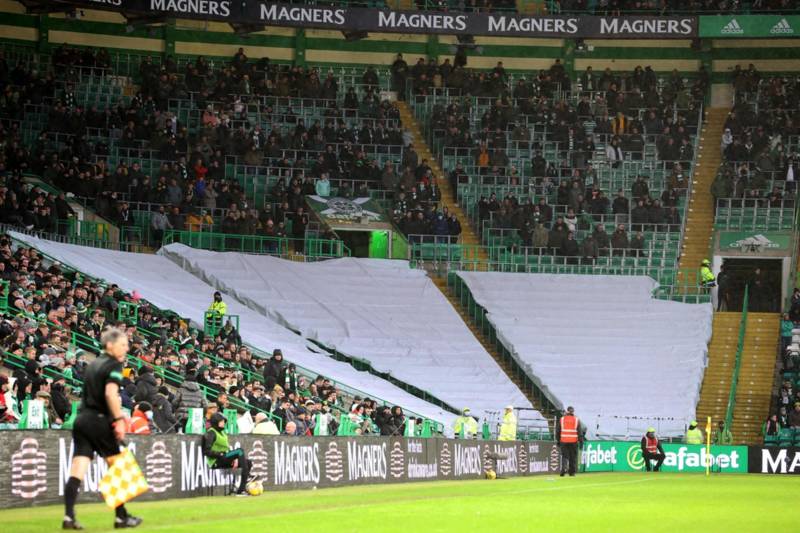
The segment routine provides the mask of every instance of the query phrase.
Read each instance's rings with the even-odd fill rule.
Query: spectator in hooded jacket
[[[179,422],[179,427],[184,428],[188,417],[189,409],[194,408],[200,408],[205,409],[207,403],[205,397],[198,384],[196,374],[192,372],[188,374],[183,382],[178,389],[173,403],[176,418]]]
[[[155,395],[152,407],[153,414],[152,417],[153,422],[158,431],[162,433],[175,432],[177,427],[177,420],[173,413],[173,410],[168,398],[169,392],[167,388],[162,386]]]
[[[143,366],[140,371],[140,374],[136,381],[136,387],[134,396],[135,402],[149,402],[152,404],[157,393],[158,387],[152,368],[148,366]]]
[[[264,379],[267,390],[272,390],[276,384],[284,384],[284,379],[285,367],[282,353],[280,349],[274,349],[273,355],[264,367]]]

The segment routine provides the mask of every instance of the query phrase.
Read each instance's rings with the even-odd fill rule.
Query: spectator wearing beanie
[[[169,392],[167,388],[162,385],[154,396],[153,407],[153,423],[160,433],[166,433],[176,431],[177,420],[173,413],[172,406],[168,399]]]
[[[189,373],[178,389],[173,405],[175,409],[175,416],[181,428],[185,427],[188,416],[189,409],[194,408],[206,408],[206,400],[197,382],[197,377],[195,373]]]
[[[156,379],[153,373],[153,369],[148,366],[143,366],[140,371],[140,375],[136,381],[136,387],[134,397],[135,401],[140,402],[148,402],[153,403],[156,394],[158,389]]]

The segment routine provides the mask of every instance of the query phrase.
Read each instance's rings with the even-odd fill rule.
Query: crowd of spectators
[[[291,218],[294,227],[304,230],[307,214],[298,212],[306,195],[370,196],[370,189],[380,188],[382,169],[378,162],[379,155],[399,157],[405,138],[396,105],[378,98],[379,77],[373,67],[365,68],[358,95],[352,86],[341,96],[338,79],[330,70],[322,81],[318,69],[274,65],[267,60],[250,61],[242,49],[228,62],[215,67],[202,56],[180,68],[169,56],[158,65],[148,55],[139,66],[140,92],[128,100],[121,98],[108,106],[84,105],[72,80],[56,82],[50,73],[44,83],[38,70],[20,62],[12,71],[0,57],[0,92],[17,96],[2,103],[0,134],[5,144],[0,160],[1,173],[34,173],[61,189],[87,200],[103,216],[122,227],[134,225],[131,205],[162,204],[165,216],[154,216],[152,228],[158,236],[168,229],[191,229],[212,213],[226,213],[225,220],[215,217],[216,231],[278,236]],[[227,164],[233,161],[256,179],[274,183],[264,206],[253,206]],[[107,64],[107,52],[100,50],[95,54],[62,46],[51,56],[54,64]],[[22,137],[27,123],[39,116],[46,123],[32,146],[25,146]],[[302,105],[314,110],[313,119],[293,110],[290,98],[303,98]],[[177,119],[180,106],[188,106],[188,125]],[[148,211],[161,212],[162,207],[147,205]],[[301,238],[305,235],[294,231],[292,237]]]
[[[370,398],[346,396],[328,379],[322,376],[311,377],[299,374],[294,364],[285,362],[280,349],[275,349],[270,359],[257,356],[244,344],[232,323],[223,319],[224,324],[212,338],[193,328],[188,320],[156,308],[141,298],[137,292],[127,293],[115,285],[91,279],[45,259],[34,249],[21,246],[14,248],[6,235],[0,238],[0,279],[9,282],[8,310],[0,319],[0,359],[12,373],[0,375],[0,422],[13,423],[19,420],[25,399],[47,399],[48,419],[52,427],[60,427],[68,417],[86,366],[99,352],[98,336],[105,327],[113,325],[127,330],[131,347],[121,392],[123,406],[131,411],[153,412],[147,431],[160,432],[183,431],[189,408],[204,408],[208,420],[214,412],[232,409],[250,413],[256,423],[277,419],[286,434],[311,435],[319,413],[327,417],[329,430],[335,430],[343,412],[359,434],[401,434],[405,419],[399,406],[390,411]],[[136,322],[121,320],[118,311],[121,304],[139,305]]]
[[[488,74],[469,74],[470,87],[455,94],[480,94],[485,83],[494,97],[474,111],[475,100],[452,95],[448,103],[435,105],[429,121],[433,134],[444,145],[444,154],[457,162],[447,175],[454,192],[461,183],[475,183],[507,190],[506,185],[531,190],[531,196],[484,194],[479,197],[474,210],[479,230],[486,227],[515,231],[516,246],[533,247],[545,253],[591,258],[608,254],[610,249],[639,256],[645,247],[644,230],[677,231],[681,225],[680,201],[690,183],[691,165],[694,157],[692,137],[697,131],[700,105],[710,82],[704,70],[692,81],[685,80],[676,70],[660,82],[651,68],[638,67],[628,74],[605,71],[598,75],[590,67],[578,77],[578,85],[571,87],[578,97],[572,101],[560,97],[559,89],[569,83],[562,64],[557,60],[549,70],[541,71],[535,78],[510,80],[501,62]],[[666,172],[663,189],[651,191],[651,180],[642,170],[627,190],[603,191],[597,170],[602,163],[617,169],[623,160],[644,161],[646,141],[655,144],[656,158]],[[433,63],[411,75],[415,84],[434,77],[447,87],[458,68]],[[611,237],[597,227],[608,220],[618,224]],[[545,159],[544,144],[556,143],[556,159]],[[576,241],[577,230],[591,230],[582,244]]]
[[[797,112],[800,101],[800,85],[796,79],[769,77],[764,79],[751,63],[745,70],[737,66],[733,73],[733,83],[736,95],[736,103],[725,121],[721,147],[723,162],[712,185],[712,193],[716,199],[740,199],[749,207],[767,206],[772,207],[792,206],[796,190],[796,178],[800,163],[797,151],[800,132],[800,117]]]

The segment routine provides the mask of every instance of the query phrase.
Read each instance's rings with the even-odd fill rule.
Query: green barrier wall
[[[705,445],[694,445],[661,443],[667,457],[661,469],[665,472],[706,472],[706,464],[710,459],[713,471],[727,473],[748,473],[748,446],[711,446],[711,454],[707,455]],[[645,470],[644,461],[642,457],[640,441],[587,441],[582,451],[581,458],[582,470],[586,472],[632,472]]]

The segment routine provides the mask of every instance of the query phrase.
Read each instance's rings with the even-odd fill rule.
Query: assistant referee
[[[120,443],[125,436],[127,422],[123,414],[119,392],[122,381],[122,369],[129,347],[127,335],[122,329],[108,328],[102,332],[100,340],[105,352],[89,364],[84,373],[82,400],[78,414],[73,427],[73,444],[74,450],[69,477],[64,490],[65,514],[61,528],[79,530],[84,528],[76,519],[74,510],[80,485],[95,454],[107,459],[120,453]],[[116,508],[115,528],[132,528],[142,524],[142,519],[128,514],[123,504]]]

